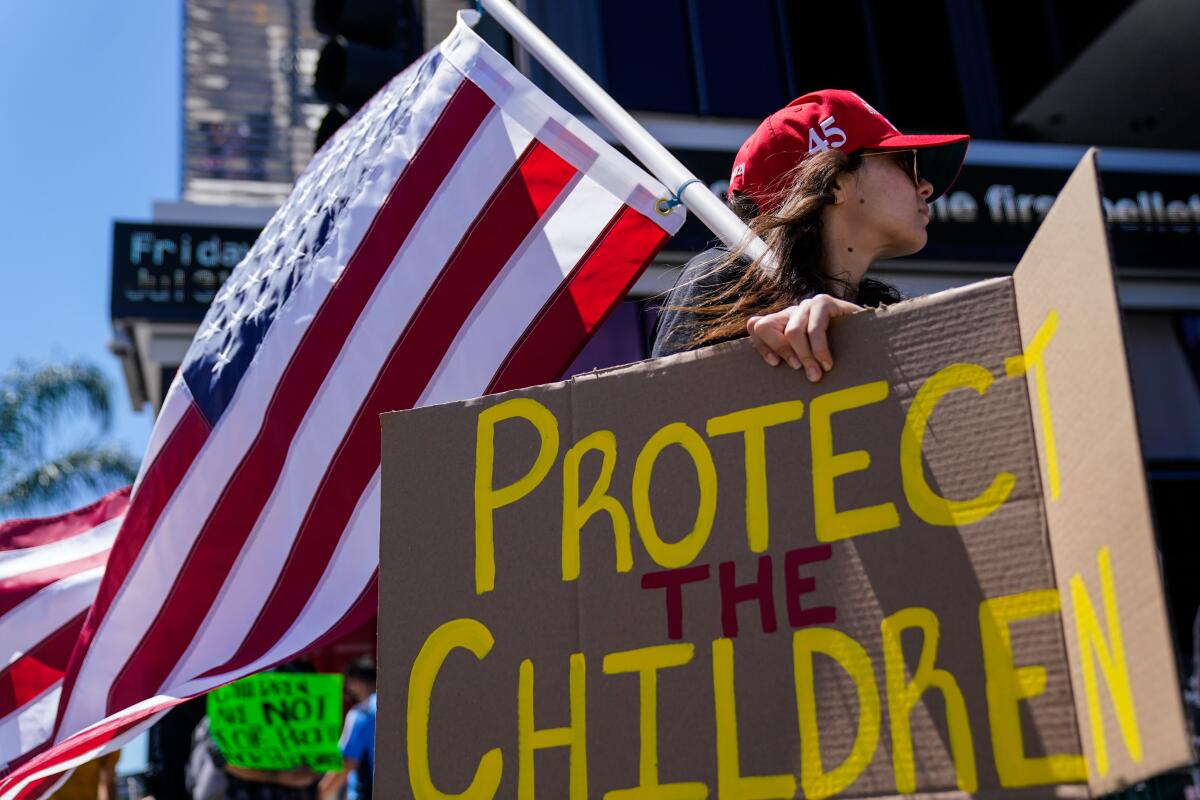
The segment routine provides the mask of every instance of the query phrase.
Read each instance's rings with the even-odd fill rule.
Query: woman
[[[655,357],[749,334],[754,347],[770,366],[786,363],[815,382],[834,366],[825,335],[830,319],[900,299],[893,287],[864,277],[873,261],[913,254],[925,246],[930,203],[947,190],[959,173],[970,137],[963,135],[904,135],[853,91],[827,90],[804,95],[766,119],[738,151],[729,185],[730,206],[771,249],[780,265],[775,273],[744,260],[740,251],[709,250],[690,261],[667,301],[654,346]]]

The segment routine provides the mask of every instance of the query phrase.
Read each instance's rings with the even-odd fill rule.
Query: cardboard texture
[[[1165,618],[1093,159],[1078,168],[1015,275],[841,319],[831,333],[837,366],[815,386],[790,369],[769,369],[744,341],[585,375],[565,383],[384,416],[380,585],[380,683],[376,783],[390,796],[682,798],[868,797],[940,792],[1041,796],[1098,793],[1191,760]]]
[[[1077,168],[1013,274],[1023,341],[1031,343],[1048,318],[1057,319],[1044,353],[1043,396],[1051,412],[1051,428],[1059,463],[1057,487],[1042,462],[1052,554],[1065,608],[1073,604],[1072,580],[1078,575],[1092,591],[1091,596],[1100,627],[1105,625],[1102,594],[1094,591],[1100,578],[1098,556],[1105,552],[1118,593],[1120,620],[1136,718],[1154,722],[1138,726],[1143,757],[1139,765],[1130,757],[1112,703],[1105,702],[1105,678],[1098,666],[1094,668],[1105,743],[1097,753],[1095,724],[1088,712],[1088,681],[1073,612],[1067,614],[1067,643],[1081,736],[1090,767],[1089,782],[1094,793],[1110,792],[1135,779],[1189,761],[1192,755],[1179,696],[1180,685],[1159,580],[1158,563],[1104,219],[1093,150]],[[1036,380],[1030,382],[1032,414],[1039,443],[1047,436]]]

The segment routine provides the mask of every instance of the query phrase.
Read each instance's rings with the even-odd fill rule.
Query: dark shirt
[[[694,308],[706,306],[721,289],[739,278],[746,266],[744,261],[719,267],[729,252],[721,248],[712,248],[697,255],[687,263],[662,307],[658,321],[651,357],[659,357],[694,349],[693,339],[702,322],[701,314],[672,307]],[[890,285],[876,280],[864,278],[856,288],[855,302],[865,307],[885,306],[903,299],[899,292]],[[740,333],[736,336],[706,341],[706,345],[739,338],[747,334]]]
[[[190,783],[193,791],[187,797],[212,797],[224,787],[222,797],[226,800],[317,800],[316,778],[310,786],[304,788],[287,786],[271,781],[244,779],[228,773],[226,769],[227,762],[210,732],[209,720],[204,716],[193,733]]]
[[[701,321],[701,316],[692,311],[681,310],[676,307],[694,307],[707,305],[721,288],[737,279],[745,266],[739,263],[718,267],[728,254],[726,250],[719,248],[712,248],[701,253],[690,260],[682,271],[675,285],[666,298],[659,317],[652,352],[654,358],[694,349],[692,341]]]
[[[150,729],[148,743],[147,793],[158,800],[191,800],[192,795],[185,785],[185,772],[191,751],[192,733],[206,712],[206,699],[201,696],[174,707]]]

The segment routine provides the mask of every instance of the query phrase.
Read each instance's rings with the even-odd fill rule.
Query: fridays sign
[[[767,369],[744,341],[623,367],[529,390],[383,416],[378,783],[428,797],[755,798],[879,796],[918,792],[1061,793],[1064,783],[1098,794],[1191,760],[1167,629],[1093,154],[1076,169],[1013,276],[839,320],[832,335],[839,366],[814,387],[791,371]]]

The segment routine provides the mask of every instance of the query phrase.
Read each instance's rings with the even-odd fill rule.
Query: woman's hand
[[[830,319],[855,313],[861,309],[858,305],[826,294],[819,294],[798,304],[770,314],[750,317],[747,321],[747,329],[752,343],[764,360],[773,367],[785,362],[794,369],[804,369],[809,381],[818,382],[823,373],[830,370],[833,365],[826,334]]]

